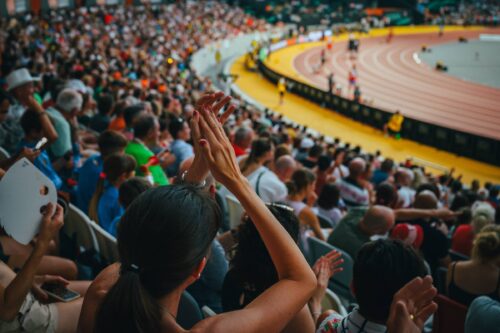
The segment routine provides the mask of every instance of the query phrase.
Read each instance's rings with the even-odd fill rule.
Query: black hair
[[[152,187],[151,183],[145,179],[141,177],[132,177],[121,184],[119,190],[119,200],[122,206],[126,209],[139,195],[147,190]]]
[[[380,169],[385,172],[388,173],[393,170],[394,166],[394,160],[387,158],[382,163]]]
[[[127,209],[118,226],[117,234],[119,255],[121,264],[120,277],[104,298],[96,317],[95,332],[159,332],[162,312],[157,300],[167,295],[182,284],[193,272],[207,254],[219,227],[220,212],[216,202],[211,198],[207,192],[192,186],[179,185],[157,187],[147,190],[137,197]],[[157,258],[160,253],[163,259]]]
[[[26,110],[22,116],[20,120],[20,123],[23,130],[26,135],[30,134],[34,131],[39,132],[43,129],[39,114],[38,113],[31,110]]]
[[[325,171],[330,167],[332,163],[332,159],[327,155],[321,155],[318,159],[317,165],[319,170],[321,171]]]
[[[267,138],[260,138],[253,141],[252,144],[251,150],[249,155],[245,161],[241,169],[241,172],[244,173],[252,163],[256,163],[259,158],[263,156],[267,153],[273,148],[273,144],[271,140]]]
[[[452,201],[450,206],[450,210],[455,211],[455,212],[461,209],[461,208],[468,207],[470,206],[470,202],[467,196],[461,193],[457,193],[454,197]]]
[[[114,104],[114,100],[113,96],[108,94],[104,94],[99,97],[97,104],[97,106],[99,114],[104,115],[108,115],[112,112]]]
[[[308,155],[309,157],[318,158],[323,152],[323,147],[319,145],[315,145],[309,150]]]
[[[140,113],[144,111],[144,105],[140,104],[136,104],[136,105],[129,106],[124,109],[123,112],[124,121],[125,121],[127,128],[132,128],[135,119]]]
[[[327,183],[323,186],[317,201],[317,205],[322,209],[329,210],[333,208],[338,206],[340,195],[340,191],[337,185],[331,183]]]
[[[169,131],[171,135],[174,139],[178,139],[177,138],[178,133],[184,129],[184,124],[185,122],[183,118],[175,116],[171,116],[173,117],[170,119],[169,127]]]
[[[120,152],[122,150],[127,146],[127,141],[125,137],[121,133],[111,130],[106,130],[100,134],[98,140],[98,144],[102,159],[114,153]]]
[[[303,168],[295,171],[292,175],[290,181],[286,183],[289,195],[297,194],[304,190],[308,186],[313,183],[317,179],[313,172],[305,168]]]
[[[251,219],[247,218],[238,228],[237,235],[237,244],[232,254],[231,265],[233,272],[237,274],[242,282],[252,291],[256,291],[257,295],[261,293],[279,280],[277,272],[267,249],[255,225]],[[295,242],[298,242],[299,232],[299,221],[290,207],[283,203],[276,202],[267,206],[271,212],[290,235]]]
[[[0,89],[0,104],[4,102],[4,100],[7,100],[11,105],[13,102],[13,98],[8,94],[4,90]]]
[[[134,122],[133,128],[134,132],[134,135],[138,138],[143,138],[147,136],[149,132],[155,128],[156,122],[157,121],[155,116],[148,114],[144,114],[137,118]]]
[[[416,190],[416,194],[414,195],[417,195],[422,192],[426,190],[433,192],[438,200],[440,199],[440,191],[437,185],[433,183],[425,183],[420,185],[419,185],[417,189]]]
[[[415,251],[414,249],[398,240],[377,240],[377,241],[366,243],[360,250],[357,255],[353,269],[353,284],[360,313],[368,320],[378,322],[386,322],[389,315],[389,310],[395,293],[406,284],[414,278],[419,276],[422,277],[426,275],[426,269],[423,261]]]
[[[396,202],[398,198],[398,194],[396,189],[394,185],[391,183],[387,182],[383,182],[376,186],[376,204],[385,206],[390,207]]]

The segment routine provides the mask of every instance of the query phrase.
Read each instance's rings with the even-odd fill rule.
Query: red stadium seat
[[[435,301],[438,305],[438,309],[434,316],[433,329],[433,333],[464,333],[464,328],[465,320],[467,312],[467,307],[441,294],[438,294],[435,299]]]

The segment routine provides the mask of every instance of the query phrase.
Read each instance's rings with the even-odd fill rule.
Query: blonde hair
[[[474,258],[482,260],[488,260],[493,259],[500,256],[500,230],[487,227],[487,229],[480,232],[475,238],[473,243],[472,256]]]

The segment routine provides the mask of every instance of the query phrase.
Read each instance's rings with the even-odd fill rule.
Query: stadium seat
[[[434,316],[433,329],[433,333],[464,333],[464,328],[465,320],[467,312],[467,307],[439,293],[434,300],[438,305],[438,309]]]
[[[347,310],[346,310],[338,296],[331,290],[327,288],[325,292],[325,295],[321,303],[323,312],[330,309],[335,311],[341,315],[343,316],[347,316]]]
[[[450,249],[449,252],[450,257],[452,261],[463,261],[471,259],[467,256],[461,253],[454,251]]]
[[[64,222],[63,232],[71,239],[75,239],[77,245],[80,252],[84,252],[86,250],[93,249],[98,250],[99,246],[94,232],[91,226],[91,221],[88,216],[75,206],[73,204],[69,204],[69,208]]]
[[[196,300],[186,291],[184,291],[181,297],[178,310],[177,321],[178,324],[185,329],[190,329],[197,323],[203,319],[203,315]]]
[[[313,263],[320,257],[333,250],[339,251],[342,255],[344,262],[342,265],[343,271],[335,274],[330,282],[329,286],[336,294],[350,302],[355,301],[350,289],[350,284],[352,279],[354,262],[351,256],[344,251],[314,237],[309,237],[308,240],[310,254]]]
[[[227,194],[226,199],[226,200],[228,208],[229,222],[230,229],[234,229],[235,228],[240,224],[241,224],[241,219],[244,212],[243,208],[237,199],[232,196],[228,195]]]
[[[208,306],[206,305],[201,308],[203,309],[201,309],[204,316],[204,318],[212,317],[216,315],[216,313]]]
[[[444,267],[438,267],[435,272],[435,278],[434,276],[435,281],[435,285],[439,293],[443,294],[447,294],[447,286],[446,281],[448,269]]]
[[[327,217],[321,214],[316,214],[320,223],[321,228],[333,228],[334,226],[334,225],[330,218]]]
[[[10,158],[10,155],[4,148],[0,147],[0,161],[6,160],[6,159]]]
[[[106,260],[108,264],[114,263],[119,261],[119,257],[116,238],[114,237],[93,221],[91,221],[90,224],[95,234],[97,240],[98,246],[98,251],[105,260]]]

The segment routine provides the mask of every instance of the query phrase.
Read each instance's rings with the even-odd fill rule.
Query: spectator
[[[452,242],[451,249],[468,257],[471,256],[473,244],[474,237],[487,225],[493,223],[493,221],[489,220],[483,215],[476,215],[472,220],[470,224],[463,224],[458,227],[452,237]]]
[[[138,176],[144,176],[150,173],[153,181],[155,185],[167,185],[169,182],[161,166],[159,159],[155,163],[155,154],[148,148],[148,144],[156,143],[159,136],[159,125],[157,119],[151,115],[141,115],[134,121],[134,131],[135,137],[133,141],[129,142],[125,150],[125,152],[135,158],[137,166],[136,172]]]
[[[480,296],[473,301],[469,307],[465,323],[465,333],[481,332],[484,333],[495,333],[500,325],[500,302],[494,300],[487,296]]]
[[[121,263],[110,266],[100,274],[89,289],[81,315],[79,328],[82,332],[118,330],[169,331],[179,332],[184,330],[175,322],[180,296],[186,287],[196,281],[205,265],[207,253],[218,230],[219,210],[212,199],[195,186],[175,185],[164,186],[149,190],[136,199],[123,216],[118,231],[118,241]],[[202,321],[192,329],[204,331],[229,331],[238,330],[242,332],[269,331],[281,331],[292,317],[306,304],[316,286],[316,280],[309,267],[291,238],[283,229],[248,185],[238,168],[230,143],[223,133],[222,126],[210,111],[202,110],[200,116],[195,115],[192,123],[195,142],[201,142],[196,153],[202,153],[214,177],[234,193],[256,225],[267,247],[279,277],[283,277],[265,293],[258,297],[252,307]],[[200,159],[195,159],[184,181],[197,183],[204,178],[208,171],[198,164]],[[249,318],[256,316],[258,320],[247,322],[242,328],[240,319],[243,314]],[[162,253],[167,260],[156,260],[157,253]]]
[[[248,127],[242,126],[237,129],[234,135],[234,139],[232,145],[234,149],[236,157],[242,156],[247,154],[250,150],[254,137],[254,131]]]
[[[314,208],[315,213],[320,216],[325,217],[332,223],[332,227],[335,228],[344,215],[344,213],[339,209],[340,192],[338,188],[335,184],[329,183],[324,185],[322,190],[318,198],[317,203],[317,207]]]
[[[365,206],[369,206],[369,192],[362,185],[362,178],[366,168],[366,162],[361,158],[354,158],[349,164],[349,176],[346,177],[337,181],[337,184],[339,188],[341,197],[345,203],[348,207]]]
[[[100,176],[96,189],[89,206],[89,217],[101,225],[107,231],[112,233],[112,222],[119,216],[123,215],[123,208],[119,202],[119,188],[126,180],[134,176],[134,171],[136,167],[135,161],[131,156],[124,154],[112,154],[105,159],[103,165],[103,171]]]
[[[360,250],[356,258],[353,270],[352,288],[356,297],[358,305],[348,316],[344,318],[336,312],[323,319],[319,326],[318,333],[351,331],[356,332],[387,332],[386,324],[390,316],[391,304],[398,291],[413,279],[417,277],[424,277],[426,273],[423,261],[412,248],[398,241],[388,240],[379,240],[364,245]],[[437,308],[436,304],[431,302],[432,297],[425,297],[423,304],[419,304],[420,308],[432,307],[433,313]],[[423,282],[428,285],[430,295],[436,295],[436,288],[431,288],[432,280],[429,276]],[[411,332],[405,330],[393,332]],[[421,332],[422,326],[419,330],[413,332]],[[419,324],[423,326],[423,321]]]
[[[371,237],[375,235],[384,235],[393,227],[395,220],[394,212],[389,208],[381,206],[373,206],[369,208],[356,208],[349,210],[347,214],[342,218],[337,226],[333,231],[328,238],[328,243],[347,252],[352,258],[356,258],[357,253],[365,243],[369,242]]]
[[[296,161],[289,155],[283,155],[281,156],[275,160],[274,165],[274,172],[281,182],[285,183],[289,181],[290,181],[292,175],[296,168]]]
[[[38,102],[35,98],[35,91],[34,82],[39,80],[36,78],[32,77],[27,68],[19,68],[9,73],[6,78],[7,86],[7,90],[14,99],[14,103],[11,103],[9,110],[9,116],[16,120],[19,120],[26,110],[32,106],[31,98]]]
[[[415,197],[416,191],[410,187],[413,180],[413,174],[411,170],[405,168],[401,168],[396,172],[394,176],[395,184],[397,187],[399,196],[403,202],[402,208],[407,208],[412,206]]]
[[[500,258],[500,228],[497,226],[491,226],[483,228],[481,232],[476,235],[472,251],[472,256],[470,260],[458,262],[454,262],[449,265],[447,280],[448,291],[449,297],[467,306],[469,306],[477,296],[485,295],[497,301],[500,300],[500,269],[498,265]]]
[[[98,113],[91,118],[89,125],[90,128],[100,133],[107,129],[109,127],[111,120],[111,114],[113,113],[114,103],[114,99],[112,95],[107,95],[105,94],[100,96],[97,103],[97,107]]]
[[[168,176],[171,177],[177,176],[179,169],[180,165],[186,160],[194,156],[193,148],[188,142],[191,138],[191,132],[189,127],[187,123],[181,118],[175,118],[171,120],[169,127],[169,131],[174,139],[170,147],[171,152],[175,157],[175,162],[168,167],[167,170]]]
[[[24,134],[22,127],[20,126],[19,119],[15,119],[14,117],[9,114],[9,109],[13,101],[3,90],[0,90],[0,147],[4,148],[9,154],[14,155],[18,150],[19,146]]]
[[[144,107],[144,105],[140,104],[134,104],[136,105],[127,106],[123,111],[123,117],[126,127],[123,131],[124,136],[129,140],[134,140],[134,133],[133,129],[136,120],[147,113]]]
[[[332,163],[332,159],[327,155],[323,155],[318,158],[318,161],[316,171],[316,183],[315,194],[320,195],[322,189],[325,184],[330,181],[334,180],[331,175],[333,171]]]
[[[321,155],[323,152],[323,147],[319,145],[315,145],[309,149],[307,157],[298,161],[305,167],[311,169],[315,168],[317,166],[318,160]]]
[[[380,169],[376,169],[371,180],[375,185],[378,185],[383,182],[390,180],[394,171],[394,162],[392,159],[388,158],[381,163]]]
[[[79,181],[76,195],[77,197],[77,204],[80,209],[88,215],[89,204],[95,191],[99,176],[102,171],[103,161],[109,156],[113,154],[123,154],[127,145],[127,141],[121,133],[110,130],[102,132],[98,139],[98,145],[100,153],[90,156],[79,170]]]

